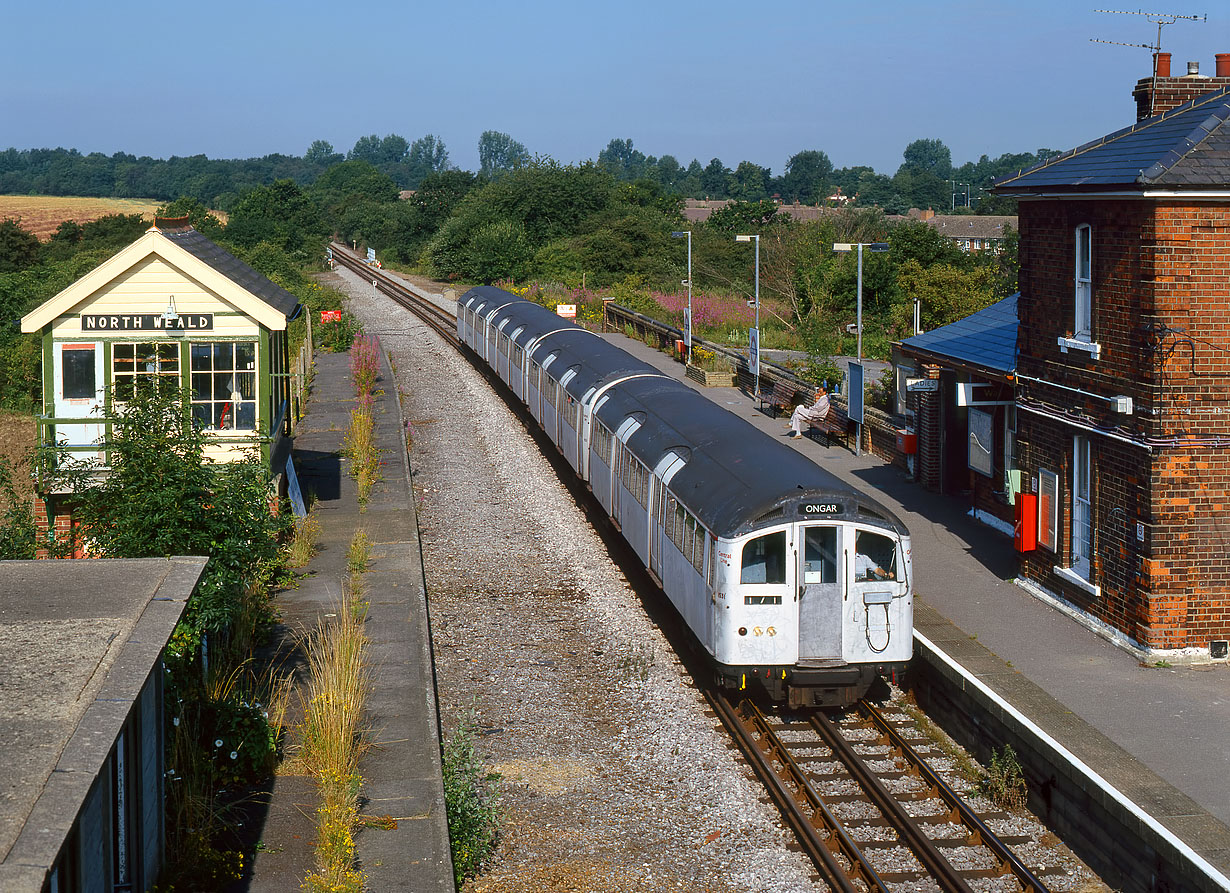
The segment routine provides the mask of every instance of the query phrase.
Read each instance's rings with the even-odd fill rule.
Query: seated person
[[[802,429],[804,424],[811,425],[823,421],[828,415],[830,411],[830,403],[826,388],[822,384],[817,390],[814,404],[809,407],[802,405],[796,407],[790,418],[791,438],[802,438]]]

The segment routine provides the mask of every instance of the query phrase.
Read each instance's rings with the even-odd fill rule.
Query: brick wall
[[[1230,86],[1230,77],[1184,77],[1168,77],[1146,78],[1139,80],[1133,92],[1133,97],[1137,104],[1137,121],[1162,113],[1213,91]]]
[[[1221,521],[1230,505],[1230,276],[1225,259],[1230,253],[1230,205],[1126,200],[1025,201],[1021,205],[1020,399],[1053,415],[1019,414],[1018,452],[1034,488],[1039,467],[1060,473],[1063,530],[1058,556],[1040,549],[1023,557],[1022,572],[1151,648],[1207,647],[1210,639],[1230,637],[1230,523]],[[1097,598],[1053,573],[1052,567],[1070,565],[1072,437],[1082,430],[1062,420],[1077,413],[1099,431],[1090,432],[1094,555],[1090,577],[1103,590]],[[1093,227],[1093,340],[1102,347],[1098,360],[1075,348],[1063,353],[1056,341],[1072,329],[1074,309],[1075,228],[1085,222]],[[1103,398],[1123,394],[1133,398],[1134,414],[1117,415]],[[1129,444],[1107,432],[1139,441]]]

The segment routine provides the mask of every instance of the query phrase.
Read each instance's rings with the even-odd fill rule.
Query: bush
[[[443,779],[447,817],[456,884],[459,889],[464,881],[475,876],[494,850],[500,834],[499,791],[500,774],[484,770],[475,749],[476,722],[472,713],[459,718],[458,726],[443,746]]]

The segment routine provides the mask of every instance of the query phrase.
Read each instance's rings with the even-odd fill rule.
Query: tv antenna
[[[1207,14],[1201,15],[1185,15],[1151,12],[1123,10],[1095,9],[1094,12],[1114,14],[1145,16],[1151,22],[1157,25],[1157,36],[1155,44],[1129,43],[1091,38],[1089,42],[1095,42],[1107,44],[1149,49],[1153,54],[1153,79],[1157,77],[1158,54],[1161,50],[1162,28],[1180,21],[1207,22]],[[1150,115],[1153,110],[1153,94],[1150,93]]]

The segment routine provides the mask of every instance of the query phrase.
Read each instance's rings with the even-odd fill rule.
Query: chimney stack
[[[1179,77],[1172,76],[1171,53],[1158,52],[1153,54],[1154,76],[1140,79],[1133,91],[1133,97],[1137,100],[1137,121],[1163,113],[1210,92],[1230,86],[1230,53],[1216,53],[1215,77],[1199,74],[1199,62],[1188,62],[1186,75]]]

